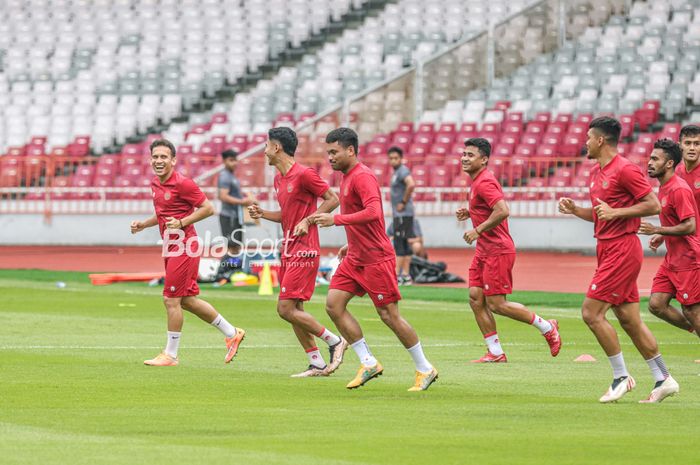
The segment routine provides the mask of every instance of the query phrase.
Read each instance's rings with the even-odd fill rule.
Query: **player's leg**
[[[683,305],[683,314],[684,316],[692,327],[696,335],[700,336],[700,303],[690,305]]]
[[[665,398],[678,392],[678,384],[670,375],[664,361],[662,356],[659,352],[657,342],[654,336],[646,325],[641,319],[638,302],[629,302],[618,305],[613,309],[623,329],[628,335],[637,349],[644,358],[650,368],[655,384],[649,397],[645,402],[660,402]]]
[[[676,287],[673,282],[673,273],[666,267],[661,265],[654,276],[648,308],[651,313],[657,317],[681,329],[688,331],[692,331],[692,327],[681,311],[670,305],[672,298],[676,295],[677,291]],[[675,278],[678,278],[678,274],[676,274]]]
[[[227,349],[224,362],[229,363],[236,355],[240,344],[245,337],[245,331],[230,324],[212,305],[196,296],[188,296],[182,299],[182,304],[183,308],[218,329],[225,337],[225,341]]]
[[[469,303],[485,342],[487,346],[487,353],[480,358],[472,361],[474,363],[504,363],[508,360],[501,346],[497,332],[495,319],[486,304],[483,288],[472,285],[469,289]],[[477,279],[472,280],[472,275],[470,271],[470,284]]]
[[[599,400],[604,403],[617,401],[634,388],[635,384],[634,379],[630,376],[625,363],[616,331],[606,318],[606,313],[612,304],[589,297],[585,297],[582,307],[582,316],[584,321],[593,333],[606,354],[609,360],[613,373],[613,380],[607,391]]]
[[[315,343],[314,335],[301,325],[295,323],[296,319],[294,313],[305,313],[303,310],[303,304],[300,300],[288,299],[278,301],[278,314],[286,321],[290,323],[297,338],[300,344],[304,350],[309,360],[309,365],[307,369],[300,373],[291,376],[294,377],[306,377],[323,375],[327,365]]]
[[[178,365],[178,352],[182,329],[184,321],[181,303],[182,297],[170,297],[164,296],[163,300],[167,316],[167,336],[165,349],[157,356],[152,359],[143,361],[145,365],[154,366],[174,366]]]
[[[693,327],[687,319],[683,312],[669,304],[674,296],[670,293],[655,292],[651,294],[648,307],[649,311],[655,316],[681,329],[688,331],[693,331]]]

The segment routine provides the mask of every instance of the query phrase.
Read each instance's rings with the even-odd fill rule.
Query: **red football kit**
[[[165,275],[165,282],[163,295],[167,297],[180,297],[198,295],[199,291],[197,280],[200,257],[198,252],[197,234],[193,225],[187,225],[181,233],[170,233],[167,238],[165,225],[168,217],[181,219],[193,213],[196,207],[199,207],[208,199],[192,180],[181,175],[174,171],[163,184],[157,176],[152,179],[151,186],[153,198],[153,202],[162,240],[170,243],[164,251]],[[184,236],[180,241],[176,240],[184,231]],[[188,251],[186,245],[188,241],[191,245]]]
[[[641,244],[637,234],[641,222],[641,218],[616,219],[608,221],[600,221],[593,211],[594,235],[597,239],[597,267],[586,296],[615,305],[630,302],[639,302],[637,279],[642,266],[643,254]],[[616,155],[602,170],[597,163],[592,169],[590,176],[590,197],[592,206],[599,205],[599,199],[614,208],[624,208],[633,206],[652,191],[651,185],[639,168],[620,155]]]
[[[358,296],[368,294],[376,306],[384,306],[401,300],[395,271],[396,265],[394,250],[386,232],[380,189],[378,182],[372,171],[365,164],[359,163],[343,176],[340,188],[340,202],[341,214],[334,215],[334,225],[345,226],[348,244],[348,253],[332,277],[330,288],[346,291]]]
[[[515,260],[515,246],[509,232],[508,220],[504,220],[497,227],[481,232],[476,242],[476,252],[469,269],[469,286],[482,288],[485,296],[496,295],[512,294],[512,271]],[[491,214],[496,203],[504,199],[502,188],[493,174],[485,168],[474,179],[470,191],[469,212],[474,229],[486,221]]]
[[[305,218],[316,212],[317,208],[317,200],[328,191],[329,187],[327,183],[323,181],[313,169],[294,163],[290,169],[285,175],[277,174],[274,180],[274,185],[281,210],[281,216],[284,241],[281,253],[280,284],[280,300],[293,299],[308,301],[312,296],[315,286],[319,266],[320,254],[320,248],[318,228],[315,224],[308,227],[308,234],[301,236],[293,236],[295,226]]]
[[[653,280],[651,293],[666,293],[674,295],[679,302],[684,305],[692,305],[700,302],[700,238],[696,231],[694,235],[678,236],[664,236],[667,252],[664,260]],[[698,212],[692,190],[685,181],[675,174],[666,184],[660,187],[659,197],[662,207],[660,218],[661,225],[666,227],[675,226],[689,218],[696,217],[696,228],[698,224]]]

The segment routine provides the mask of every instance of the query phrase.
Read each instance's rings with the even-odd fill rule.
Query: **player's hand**
[[[251,218],[254,219],[259,219],[263,217],[263,211],[257,203],[254,203],[248,206],[248,212]]]
[[[475,228],[471,230],[464,233],[463,238],[468,244],[471,244],[476,241],[479,236],[479,232],[478,234]]]
[[[641,222],[641,224],[638,231],[639,234],[648,235],[652,235],[657,234],[657,232],[658,228],[654,225],[650,223],[646,222]]]
[[[470,217],[468,209],[465,207],[461,207],[463,208],[460,208],[455,212],[457,220],[460,221],[466,221]]]
[[[142,222],[138,221],[132,221],[130,226],[131,234],[135,234],[144,230],[145,228],[144,224]]]
[[[308,219],[305,218],[295,226],[293,233],[294,236],[303,236],[307,234],[308,234],[308,230],[311,223],[310,223]]]
[[[615,209],[611,207],[605,202],[598,198],[596,200],[600,203],[593,208],[599,220],[603,221],[607,221],[611,220],[615,218]]]
[[[339,260],[341,261],[346,257],[348,250],[348,245],[343,245],[339,250],[337,255]]]
[[[562,197],[559,201],[558,207],[558,211],[563,214],[574,214],[577,207],[574,201],[570,198]]]
[[[651,237],[649,243],[649,248],[655,253],[662,243],[663,243],[664,239],[662,235],[656,234]]]
[[[248,193],[246,198],[243,201],[243,206],[248,207],[252,206],[252,205],[256,204],[257,200],[255,196],[253,194],[249,193]]]
[[[173,217],[168,217],[167,216],[165,225],[167,230],[168,229],[174,230],[177,229],[183,229],[183,226],[182,221]]]
[[[396,207],[396,210],[399,212],[403,212],[405,209],[405,203],[403,202],[399,202]]]
[[[328,213],[317,213],[309,217],[309,219],[312,223],[317,225],[321,227],[327,227],[334,226],[334,222],[333,215]]]

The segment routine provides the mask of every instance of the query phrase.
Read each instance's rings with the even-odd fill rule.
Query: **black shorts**
[[[393,244],[397,256],[408,256],[412,255],[412,251],[407,240],[414,238],[413,217],[411,216],[405,216],[403,217],[393,217]]]
[[[243,227],[239,220],[237,216],[228,216],[220,215],[220,223],[222,234],[227,240],[229,246],[236,245],[240,245],[243,240]],[[233,240],[237,241],[240,244],[236,244]]]

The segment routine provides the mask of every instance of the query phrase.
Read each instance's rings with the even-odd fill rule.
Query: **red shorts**
[[[331,280],[330,289],[336,289],[352,293],[357,296],[369,295],[375,306],[380,307],[397,302],[401,299],[396,274],[396,261],[393,259],[369,265],[359,266],[353,265],[346,259],[341,262]]]
[[[165,266],[165,281],[163,293],[164,297],[181,297],[198,295],[200,291],[197,282],[200,260],[200,256],[190,257],[185,254],[179,256],[164,258]]]
[[[682,305],[688,306],[700,303],[700,269],[680,271],[672,271],[662,264],[658,270],[653,280],[651,293],[665,293],[673,295]]]
[[[511,294],[513,282],[512,271],[515,260],[515,254],[510,253],[501,255],[475,255],[469,269],[469,287],[483,288],[483,293],[487,296]]]
[[[636,234],[628,234],[617,238],[606,240],[599,240],[597,246],[597,267],[586,295],[591,298],[614,305],[619,305],[623,303],[640,302],[637,284],[637,279],[641,269],[643,258],[641,243]]]
[[[279,271],[280,291],[279,300],[297,300],[308,301],[313,294],[315,287],[317,275],[320,263],[320,257],[314,259],[294,260],[283,260]]]

